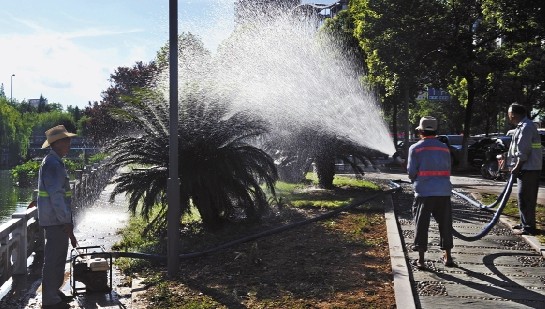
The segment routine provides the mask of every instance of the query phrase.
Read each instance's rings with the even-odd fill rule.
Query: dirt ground
[[[387,238],[382,205],[379,200],[326,220],[316,222],[219,251],[199,258],[182,261],[179,280],[158,282],[146,287],[147,291],[133,302],[133,308],[356,308],[395,308],[395,299]],[[264,229],[314,216],[327,211],[310,209],[298,210],[280,210],[281,214],[268,219]],[[188,246],[193,246],[198,240],[190,240]],[[164,269],[157,269],[164,274]]]

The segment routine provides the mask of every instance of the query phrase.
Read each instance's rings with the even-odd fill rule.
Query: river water
[[[32,199],[32,194],[35,188],[34,187],[26,188],[17,187],[14,184],[9,170],[0,170],[0,225],[10,220],[12,213],[24,211]]]

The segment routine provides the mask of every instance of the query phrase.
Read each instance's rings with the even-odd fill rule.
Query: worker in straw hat
[[[433,117],[427,116],[421,118],[419,125],[416,129],[421,139],[409,148],[407,167],[408,175],[413,185],[415,196],[415,233],[413,250],[418,251],[420,257],[412,263],[419,269],[426,268],[424,256],[428,248],[428,232],[431,216],[433,216],[439,227],[440,237],[439,244],[443,252],[441,260],[444,265],[450,267],[455,265],[450,252],[453,247],[451,196],[452,185],[450,180],[451,162],[449,148],[436,138],[437,120]]]
[[[46,131],[46,139],[41,148],[51,147],[51,151],[43,159],[39,170],[38,189],[38,217],[40,225],[44,230],[45,239],[44,260],[42,274],[42,308],[70,308],[67,302],[70,298],[60,291],[64,282],[65,263],[68,251],[68,243],[70,239],[74,248],[77,244],[73,232],[73,224],[71,204],[71,190],[69,182],[69,178],[62,159],[70,150],[71,138],[77,134],[69,133],[63,125],[58,125]]]

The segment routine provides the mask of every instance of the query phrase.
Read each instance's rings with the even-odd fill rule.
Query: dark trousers
[[[68,248],[68,242],[69,238],[67,233],[63,229],[63,225],[56,225],[54,226],[48,226],[44,227],[45,237],[44,260],[42,274],[42,305],[51,305],[62,301],[58,294],[64,282],[65,265],[66,263]]]
[[[531,233],[534,233],[536,229],[536,207],[539,185],[540,173],[542,172],[538,170],[524,170],[517,176],[518,196],[518,204],[521,223],[523,229]]]
[[[439,227],[440,239],[440,247],[442,250],[453,249],[452,218],[452,210],[450,196],[433,196],[431,197],[417,197],[414,204],[415,210],[415,234],[414,245],[420,250],[427,251],[428,241],[428,233],[431,216],[433,216]]]

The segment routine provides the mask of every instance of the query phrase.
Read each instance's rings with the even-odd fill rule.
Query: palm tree
[[[290,128],[289,134],[272,134],[273,136],[266,147],[267,151],[272,154],[277,163],[280,174],[282,180],[290,182],[298,182],[303,180],[312,162],[314,162],[318,179],[318,183],[320,187],[329,189],[333,188],[333,181],[335,173],[335,162],[338,158],[351,166],[355,173],[363,175],[364,171],[357,163],[369,164],[369,156],[374,155],[376,151],[371,150],[355,143],[348,139],[312,126],[313,125],[296,128]]]
[[[198,211],[206,228],[216,228],[228,219],[244,217],[256,221],[268,204],[262,183],[274,194],[274,185],[278,177],[272,158],[263,151],[251,145],[251,141],[267,132],[267,125],[262,119],[245,112],[230,113],[229,106],[223,101],[201,91],[195,91],[188,94],[181,100],[179,118],[179,176],[181,181],[180,196],[182,213],[189,213],[192,204]],[[153,224],[165,224],[165,207],[168,172],[169,118],[168,104],[162,95],[149,92],[134,97],[122,110],[116,114],[132,122],[136,130],[134,135],[117,138],[107,151],[111,153],[113,164],[118,167],[135,165],[147,167],[142,169],[133,169],[115,179],[116,186],[111,196],[121,193],[129,193],[129,209],[135,214],[141,202],[141,214],[148,219],[152,208],[157,203],[162,205],[160,214]]]
[[[337,158],[350,165],[356,174],[364,175],[364,172],[358,163],[362,163],[367,166],[368,166],[370,162],[368,158],[374,151],[359,145],[346,138],[327,133],[319,133],[316,138],[317,140],[317,146],[314,153],[314,160],[319,186],[328,189],[332,189],[335,172],[335,162]]]

